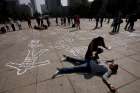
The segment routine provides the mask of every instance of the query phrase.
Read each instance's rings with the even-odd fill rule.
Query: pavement
[[[51,79],[52,75],[56,72],[56,68],[69,67],[74,66],[67,62],[62,62],[61,60],[64,54],[69,56],[78,58],[83,59],[88,45],[90,41],[94,38],[98,36],[103,36],[107,45],[112,47],[112,49],[108,51],[109,50],[105,50],[100,56],[102,60],[110,59],[114,59],[115,63],[119,64],[119,70],[117,75],[112,76],[109,80],[118,90],[118,93],[140,93],[140,61],[140,21],[138,20],[135,25],[135,31],[131,33],[123,30],[125,23],[121,25],[120,33],[113,35],[108,34],[111,30],[110,24],[104,23],[102,28],[94,30],[93,29],[95,25],[95,21],[88,21],[88,19],[81,19],[81,30],[78,31],[73,28],[66,27],[62,26],[55,26],[55,20],[51,18],[51,27],[46,30],[41,30],[41,31],[28,28],[25,22],[22,23],[24,29],[19,31],[12,32],[8,32],[5,34],[0,34],[0,93],[67,93],[110,93],[106,86],[99,77],[95,76],[91,78],[85,78],[83,75],[77,74],[64,75],[60,77],[54,78],[56,79]]]

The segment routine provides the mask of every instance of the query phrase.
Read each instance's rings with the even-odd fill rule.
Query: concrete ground
[[[120,33],[113,35],[108,34],[111,30],[110,23],[109,25],[104,22],[103,27],[99,29],[92,30],[95,25],[95,21],[88,21],[88,19],[81,19],[81,30],[75,32],[75,29],[62,26],[55,26],[55,20],[51,18],[51,27],[47,30],[43,30],[41,31],[37,30],[29,29],[25,23],[21,23],[24,25],[24,30],[17,31],[13,32],[9,32],[5,34],[0,34],[0,93],[67,93],[109,93],[108,89],[102,82],[101,78],[95,76],[91,78],[87,79],[82,75],[78,74],[64,75],[52,80],[51,77],[56,71],[57,67],[61,68],[62,67],[69,67],[73,65],[67,62],[61,62],[62,55],[66,55],[78,58],[83,59],[88,45],[90,41],[94,38],[98,36],[103,36],[107,45],[112,47],[111,51],[105,50],[100,56],[102,60],[110,59],[114,59],[115,63],[119,63],[119,70],[117,75],[112,76],[109,80],[118,90],[118,93],[140,93],[140,61],[140,21],[137,21],[135,25],[135,31],[131,33],[123,30],[125,23],[121,25]]]

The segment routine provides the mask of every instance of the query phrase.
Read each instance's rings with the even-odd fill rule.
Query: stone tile
[[[122,48],[118,48],[116,51],[120,54],[125,56],[129,56],[132,55],[137,54],[137,52],[131,49],[129,49],[124,47]]]
[[[38,82],[49,79],[53,76],[52,75],[58,70],[55,68],[59,68],[57,67],[61,68],[61,66],[59,62],[57,63],[54,62],[50,63],[50,64],[39,67],[37,73],[37,80]]]
[[[120,68],[119,67],[118,72],[116,75],[112,75],[109,80],[109,82],[117,88],[131,82],[137,79],[136,78],[136,77],[133,76],[127,72]]]
[[[102,54],[105,58],[110,59],[119,59],[124,57],[124,55],[120,54],[118,53],[120,52],[115,51],[112,49],[108,51],[104,51]]]
[[[132,59],[128,57],[125,57],[125,58],[118,60],[116,60],[116,64],[117,62],[120,66],[121,67],[125,69],[127,71],[133,74],[138,77],[140,77],[140,71],[139,73],[140,68],[139,67],[140,63],[135,61],[135,60]]]
[[[130,58],[134,59],[135,61],[140,62],[140,54],[138,54],[130,56]]]
[[[34,70],[33,69],[28,71],[22,75],[17,76],[16,71],[17,70],[13,71],[6,72],[7,74],[7,79],[5,83],[5,85],[4,85],[2,90],[4,91],[13,89],[14,88],[25,86],[31,84],[33,84],[36,80],[36,74]]]
[[[18,92],[25,93],[54,93],[58,92],[58,93],[62,92],[75,93],[93,93],[91,92],[100,93],[106,93],[108,90],[106,86],[105,86],[100,78],[94,77],[90,79],[86,79],[81,75],[77,74],[67,75],[57,78],[51,81],[50,78],[55,72],[57,67],[69,67],[73,65],[71,63],[65,62],[60,63],[63,54],[70,56],[75,57],[75,53],[69,51],[74,50],[79,53],[76,57],[82,59],[84,57],[86,50],[84,47],[88,47],[88,45],[92,39],[98,36],[104,36],[106,44],[112,46],[112,50],[110,51],[105,50],[99,57],[104,60],[107,59],[115,59],[116,63],[120,64],[120,68],[117,75],[110,78],[110,82],[115,86],[119,88],[120,93],[130,93],[134,92],[138,93],[139,81],[138,82],[132,82],[137,78],[133,75],[135,75],[139,77],[140,73],[138,71],[140,70],[139,68],[140,38],[135,34],[139,34],[137,28],[138,30],[139,23],[136,24],[137,27],[135,32],[131,33],[127,33],[123,28],[125,23],[121,25],[120,33],[113,35],[109,35],[109,32],[113,29],[107,24],[103,23],[103,28],[92,30],[95,25],[95,21],[91,21],[91,22],[86,19],[81,19],[81,30],[72,32],[69,32],[70,29],[67,29],[68,26],[64,27],[65,26],[55,26],[55,19],[51,19],[52,26],[45,30],[41,31],[27,28],[27,23],[23,23],[25,29],[21,31],[12,32],[0,35],[0,52],[1,50],[0,57],[0,93],[20,93]],[[19,63],[23,62],[28,52],[27,50],[29,49],[28,45],[32,40],[40,40],[40,43],[43,44],[43,47],[38,48],[38,52],[41,49],[49,49],[49,51],[43,55],[38,58],[37,62],[45,60],[50,60],[50,64],[45,65],[34,68],[29,70],[21,76],[17,76],[16,73],[17,73],[16,69],[5,67],[5,63],[12,61]],[[32,20],[33,24],[36,24],[34,19]],[[131,81],[133,84],[129,84]],[[126,86],[124,85],[126,84],[130,85]],[[36,85],[34,84],[39,83]]]
[[[107,93],[105,92],[109,91],[105,84],[103,83],[101,78],[94,76],[90,78],[85,78],[83,77],[85,76],[81,75],[75,74],[77,75],[69,75],[71,81],[74,88],[76,92],[77,93]]]
[[[121,88],[120,88],[118,92],[121,93],[139,93],[140,92],[139,87],[140,89],[140,80],[136,80],[138,81],[132,82],[132,83]]]
[[[1,76],[0,79],[0,92],[3,90],[6,82],[7,78],[3,76]],[[2,75],[2,74],[1,73],[1,75]]]
[[[52,80],[49,80],[45,82],[38,83],[37,86],[37,93],[57,93],[55,92],[60,93],[66,93],[64,92],[70,93],[74,93],[73,89],[68,80],[64,77],[60,77]]]
[[[36,85],[29,85],[27,86],[13,89],[8,91],[7,93],[37,93],[36,90]],[[40,93],[42,92],[37,92]]]

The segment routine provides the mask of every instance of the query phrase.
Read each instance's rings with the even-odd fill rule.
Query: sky
[[[68,0],[61,0],[62,7],[63,6],[68,6]]]
[[[90,2],[95,1],[93,0],[87,0]]]

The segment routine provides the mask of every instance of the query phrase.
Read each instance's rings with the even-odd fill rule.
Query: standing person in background
[[[44,21],[42,17],[41,19],[41,27],[43,27],[44,23]]]
[[[50,21],[48,15],[46,18],[47,25],[49,28],[50,24]]]
[[[123,19],[122,21],[121,16],[119,13],[119,16],[114,18],[113,21],[113,22],[111,26],[113,27],[113,29],[111,33],[111,34],[118,33],[120,29],[120,24],[123,23]]]
[[[9,28],[8,24],[6,24],[6,28],[7,32],[10,32],[10,28]]]
[[[0,30],[3,34],[7,32],[6,31],[4,24],[1,28],[0,26]]]
[[[100,19],[100,27],[102,27],[103,22],[104,18],[102,16]]]
[[[28,16],[27,20],[29,28],[32,28],[31,20]]]
[[[11,27],[13,31],[16,31],[15,27],[14,22],[11,22]]]
[[[71,22],[70,16],[67,17],[68,23],[69,26]]]
[[[40,17],[36,17],[36,21],[38,26],[39,27],[41,23]]]
[[[65,27],[66,25],[66,17],[63,18],[64,24]]]
[[[16,31],[13,19],[9,18],[10,24],[13,31]]]
[[[56,24],[58,27],[58,17],[56,17]]]
[[[134,24],[137,20],[136,13],[132,13],[134,14],[130,15],[129,19],[128,19],[130,23],[129,27],[128,28],[129,31],[131,32],[135,30],[134,28]]]
[[[21,29],[22,31],[22,26],[20,21],[18,20],[17,19],[16,23],[20,31]]]
[[[128,29],[129,24],[130,25],[129,15],[127,15],[126,18],[126,24],[124,30],[127,31]]]
[[[61,17],[60,21],[61,19],[61,25],[65,24],[64,23],[63,17]]]
[[[95,18],[96,22],[96,25],[94,29],[97,29],[98,27],[99,17],[97,17]]]
[[[80,27],[80,18],[77,14],[75,17],[75,23],[78,30],[82,29]]]

